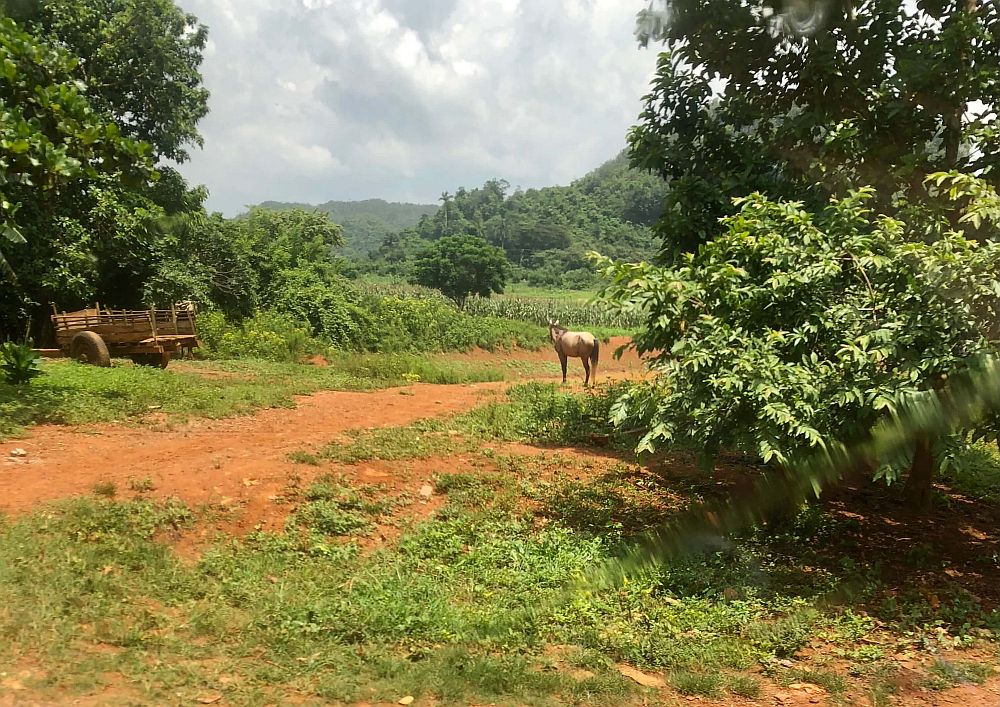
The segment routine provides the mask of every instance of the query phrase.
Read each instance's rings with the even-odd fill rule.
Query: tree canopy
[[[32,33],[55,40],[79,59],[75,72],[76,77],[85,83],[95,108],[112,116],[124,135],[148,143],[157,157],[183,162],[188,158],[187,147],[203,144],[196,125],[208,112],[208,91],[203,87],[200,67],[208,30],[192,15],[185,13],[171,0],[106,0],[96,3],[91,0],[39,0],[35,3],[23,3],[14,13]]]
[[[627,159],[623,153],[570,185],[526,190],[512,190],[508,182],[498,179],[489,180],[481,187],[442,194],[442,205],[435,213],[421,219],[415,227],[387,236],[374,257],[374,268],[401,274],[409,267],[409,261],[429,242],[448,235],[474,235],[503,250],[513,267],[514,277],[534,285],[576,287],[594,286],[594,272],[586,259],[586,250],[595,249],[614,257],[630,259],[648,257],[657,251],[657,242],[650,228],[659,216],[666,187],[659,177],[629,168]]]
[[[490,245],[482,238],[467,235],[443,236],[427,246],[413,262],[412,283],[437,289],[461,306],[469,295],[489,296],[493,293],[502,293],[509,274],[509,266],[503,251]]]
[[[772,197],[802,200],[812,209],[821,208],[829,196],[871,184],[880,209],[891,213],[900,196],[910,204],[927,200],[921,184],[928,173],[950,169],[979,174],[995,185],[1000,148],[994,107],[1000,98],[1000,6],[979,0],[940,0],[911,4],[898,0],[876,0],[867,4],[807,2],[814,12],[802,19],[792,5],[768,0],[668,0],[661,15],[651,11],[640,15],[640,40],[667,43],[643,111],[629,138],[632,163],[661,175],[671,184],[660,234],[673,250],[690,250],[716,233],[718,217],[733,212],[732,199],[758,190]]]
[[[148,146],[123,136],[117,125],[92,106],[86,94],[86,88],[74,77],[78,62],[63,49],[36,38],[21,29],[10,19],[0,18],[0,60],[3,70],[0,80],[0,224],[5,241],[36,249],[45,247],[36,239],[46,238],[45,234],[31,229],[41,219],[60,218],[58,205],[80,194],[81,185],[89,183],[110,186],[122,179],[131,183],[144,179],[152,172]],[[0,253],[0,266],[9,277],[13,274],[7,259]],[[33,249],[31,258],[38,259],[39,251]]]

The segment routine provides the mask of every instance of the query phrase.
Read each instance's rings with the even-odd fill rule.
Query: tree
[[[277,211],[256,207],[239,220],[239,236],[243,249],[258,280],[257,284],[261,302],[265,304],[282,272],[304,268],[312,269],[323,276],[336,274],[337,266],[334,249],[344,245],[342,228],[331,221],[326,213],[314,210],[294,209]]]
[[[614,414],[619,423],[638,421],[648,430],[639,448],[648,450],[666,442],[694,447],[709,459],[721,448],[738,448],[757,454],[764,460],[786,465],[833,440],[857,443],[878,420],[893,413],[909,397],[938,386],[964,369],[976,354],[994,352],[1000,306],[1000,244],[993,241],[980,245],[942,220],[932,243],[914,239],[907,222],[871,212],[874,190],[864,189],[832,202],[822,213],[812,214],[799,203],[773,201],[757,193],[737,202],[738,213],[723,219],[723,232],[671,268],[601,262],[609,283],[604,296],[621,307],[639,309],[648,316],[648,327],[634,339],[639,352],[650,354],[662,376],[629,392],[617,403]],[[978,179],[952,175],[953,195],[981,190],[965,217],[970,224],[1000,211],[995,192]],[[910,475],[915,501],[925,501],[931,479]],[[881,473],[893,475],[907,459],[882,459]]]
[[[73,76],[78,62],[63,49],[47,44],[22,31],[11,19],[0,18],[0,161],[0,233],[22,258],[40,264],[42,253],[37,249],[50,246],[57,240],[48,230],[60,218],[71,217],[61,208],[100,184],[108,186],[140,183],[152,173],[148,146],[123,136],[116,125],[96,112]],[[10,263],[0,253],[0,269],[10,278],[13,274]],[[11,310],[23,309],[25,301],[7,302]],[[51,270],[48,277],[58,278],[57,270]],[[78,244],[65,243],[71,251]]]
[[[508,277],[510,267],[502,250],[490,245],[480,237],[466,236],[445,236],[427,246],[413,261],[411,279],[413,283],[438,289],[461,307],[470,294],[488,297],[492,293],[502,293]]]
[[[758,190],[775,199],[802,200],[810,210],[821,209],[829,197],[867,184],[875,187],[878,210],[894,214],[901,196],[910,206],[928,201],[921,184],[928,174],[942,169],[979,174],[995,185],[1000,164],[1000,132],[990,108],[1000,101],[1000,5],[980,0],[934,0],[914,5],[898,0],[787,3],[775,0],[668,0],[665,10],[640,13],[640,41],[661,40],[667,44],[638,125],[630,133],[630,154],[634,165],[657,172],[671,185],[659,231],[671,253],[690,251],[716,234],[718,217],[733,213],[732,199]],[[797,14],[802,4],[812,7],[813,13]]]
[[[152,145],[155,156],[182,162],[188,158],[187,146],[203,144],[196,125],[208,112],[208,91],[202,85],[200,67],[208,30],[192,15],[185,13],[170,0],[40,0],[32,6],[17,11],[27,28],[40,36],[53,38],[80,60],[73,73],[87,85],[93,107],[112,116],[124,135]]]

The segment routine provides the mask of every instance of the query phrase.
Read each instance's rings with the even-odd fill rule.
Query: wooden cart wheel
[[[130,355],[131,360],[137,365],[156,367],[164,369],[168,366],[171,357],[169,352],[165,351],[161,353],[139,353]]]
[[[101,367],[109,367],[111,363],[110,354],[104,341],[97,333],[89,331],[82,331],[73,336],[70,345],[70,357],[81,362]]]

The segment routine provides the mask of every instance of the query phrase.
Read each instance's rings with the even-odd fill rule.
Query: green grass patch
[[[715,697],[720,695],[724,677],[718,673],[709,673],[681,670],[672,672],[669,676],[670,685],[678,692],[684,695],[694,696]]]
[[[924,686],[933,690],[942,690],[963,684],[983,684],[994,672],[994,667],[986,663],[945,660],[941,658],[936,658],[930,667],[928,676],[923,682]]]
[[[892,682],[876,658],[861,663],[850,679],[822,668],[786,670],[779,661],[820,636],[848,655],[877,638],[886,645],[920,650],[923,639],[907,625],[875,622],[860,604],[849,609],[824,601],[858,578],[855,569],[802,571],[810,550],[838,528],[808,519],[795,526],[795,554],[755,533],[654,568],[612,588],[567,596],[565,584],[618,552],[621,537],[598,526],[582,527],[576,506],[558,500],[586,491],[577,480],[538,481],[535,463],[560,464],[554,454],[542,462],[510,457],[485,473],[439,470],[433,485],[449,502],[433,516],[403,526],[398,540],[361,551],[357,537],[388,521],[407,499],[389,496],[384,488],[352,484],[345,477],[323,476],[308,485],[293,483],[282,500],[290,508],[286,528],[217,543],[196,562],[180,561],[163,542],[203,517],[174,502],[117,501],[91,497],[60,503],[0,525],[0,665],[12,665],[28,654],[48,675],[24,697],[45,703],[50,688],[61,697],[101,694],[101,675],[118,672],[139,703],[191,702],[208,692],[220,692],[229,704],[304,702],[395,702],[405,695],[442,704],[624,704],[639,691],[614,668],[620,662],[666,673],[674,690],[688,695],[756,697],[761,685],[747,672],[762,664],[780,681],[817,683],[838,699],[851,688],[888,698]],[[649,481],[624,468],[596,487],[618,490],[630,515],[657,501],[647,489],[630,497],[624,487]],[[977,664],[952,662],[934,673],[941,680],[985,678],[988,672]],[[941,619],[926,635],[956,629]]]
[[[760,681],[751,676],[741,675],[727,677],[726,684],[727,688],[732,694],[749,699],[755,699],[760,696],[761,688]]]
[[[947,464],[942,472],[942,479],[956,491],[973,499],[991,503],[1000,502],[1000,454],[995,443],[981,442],[972,443],[969,448],[959,453],[955,463]]]
[[[317,451],[295,451],[289,457],[292,461],[315,465],[327,460],[349,463],[372,460],[394,460],[421,459],[470,451],[483,441],[536,441],[564,444],[590,443],[593,435],[611,432],[607,420],[614,389],[608,388],[600,394],[563,392],[557,385],[532,382],[515,386],[508,391],[508,400],[488,403],[448,419],[420,420],[408,426],[349,431],[349,440],[332,442]]]
[[[848,688],[847,680],[842,676],[832,671],[816,669],[796,669],[785,672],[781,677],[781,684],[786,685],[797,683],[809,683],[821,687],[829,693],[835,695],[845,692]]]
[[[455,431],[449,431],[447,421],[433,420],[421,420],[407,427],[391,427],[348,431],[349,440],[344,442],[331,442],[315,452],[295,451],[288,456],[291,461],[316,465],[325,460],[347,463],[374,460],[395,460],[420,459],[450,454],[470,448],[470,444]]]

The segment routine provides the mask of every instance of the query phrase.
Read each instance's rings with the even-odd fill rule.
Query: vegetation
[[[659,178],[629,168],[625,156],[621,155],[568,186],[509,193],[510,185],[502,180],[491,180],[478,189],[459,188],[453,196],[446,192],[442,197],[442,206],[433,215],[422,218],[417,226],[387,237],[374,255],[370,268],[377,272],[405,275],[410,271],[414,257],[429,243],[445,236],[460,235],[476,236],[503,250],[513,268],[513,281],[521,281],[538,286],[579,289],[596,285],[594,273],[586,258],[587,249],[596,249],[610,256],[628,259],[647,258],[657,251],[650,227],[658,218],[665,189]]]
[[[332,222],[339,224],[343,229],[345,243],[342,250],[346,256],[356,260],[365,258],[379,247],[385,238],[395,233],[416,226],[421,217],[433,215],[439,207],[435,204],[390,203],[378,198],[358,201],[330,201],[314,206],[303,204],[268,201],[258,204],[260,208],[271,210],[300,209],[315,210],[327,214]]]
[[[463,312],[478,317],[491,317],[530,322],[543,326],[552,320],[557,320],[572,328],[588,326],[628,333],[644,321],[643,316],[636,312],[630,312],[598,302],[589,303],[585,298],[576,302],[551,298],[556,292],[544,292],[539,296],[528,297],[518,296],[492,297],[470,297],[464,303]]]
[[[761,3],[690,3],[683,0],[640,13],[639,40],[667,42],[646,108],[631,135],[631,163],[659,173],[671,186],[658,234],[665,240],[668,267],[604,265],[615,281],[610,294],[623,308],[647,315],[646,332],[637,339],[644,350],[659,350],[664,379],[626,395],[615,413],[619,422],[636,417],[648,432],[640,447],[651,448],[656,441],[690,443],[710,458],[719,450],[734,445],[781,464],[832,439],[859,440],[878,417],[892,413],[913,392],[937,386],[996,344],[996,197],[992,177],[974,178],[953,170],[982,171],[992,161],[995,114],[967,117],[967,100],[991,100],[1000,86],[1000,68],[994,46],[1000,14],[977,3],[945,3],[911,12],[897,2],[864,6],[810,4],[811,16]],[[922,438],[901,458],[870,460],[889,480],[910,460],[911,501],[924,506],[929,502],[932,475],[944,455],[945,440]],[[979,435],[993,434],[991,424],[980,423]]]
[[[28,344],[17,344],[13,342],[0,343],[0,376],[5,382],[15,385],[24,385],[41,374],[38,365],[38,358]]]
[[[734,213],[732,200],[759,191],[776,200],[802,201],[807,211],[820,211],[829,198],[866,185],[874,187],[876,211],[896,215],[896,209],[929,202],[922,185],[927,175],[944,169],[981,175],[996,187],[997,115],[987,109],[967,111],[969,104],[995,105],[1000,91],[1000,12],[995,3],[962,0],[921,4],[918,10],[894,0],[867,4],[810,2],[792,6],[754,0],[672,0],[654,3],[640,18],[638,33],[642,43],[663,41],[666,46],[639,122],[630,135],[631,163],[660,175],[671,185],[658,231],[671,253],[689,251],[718,234],[718,217]]]
[[[83,59],[75,68],[75,76],[85,84],[94,109],[111,117],[124,135],[151,146],[155,157],[184,162],[187,158],[187,145],[202,146],[197,124],[208,112],[208,92],[201,84],[200,66],[208,30],[192,15],[184,13],[172,0],[110,0],[98,6],[88,0],[39,0],[35,2],[9,2],[12,16],[34,34],[55,40],[72,54]],[[139,64],[147,68],[140,73],[134,70]]]
[[[78,61],[58,45],[27,34],[12,21],[0,15],[0,57],[5,68],[0,80],[0,102],[5,107],[0,116],[0,183],[3,187],[3,197],[0,201],[0,230],[6,243],[0,259],[0,273],[10,281],[16,271],[21,274],[21,287],[34,294],[46,284],[40,280],[67,279],[72,284],[79,271],[59,270],[51,259],[57,255],[79,260],[81,253],[72,251],[72,245],[58,240],[67,231],[66,213],[54,221],[49,215],[54,209],[41,207],[65,193],[75,194],[82,185],[113,192],[118,178],[124,173],[140,179],[150,168],[147,146],[124,137],[116,125],[94,111],[73,75]],[[0,292],[0,305],[20,310],[18,300],[10,301],[9,285]],[[42,268],[35,283],[23,266],[28,262]],[[59,224],[55,239],[47,234],[46,226]]]
[[[409,494],[352,482],[349,475],[322,475],[308,485],[292,481],[280,500],[287,513],[284,528],[209,545],[197,562],[181,562],[167,543],[215,516],[217,509],[192,510],[177,502],[119,498],[123,491],[106,481],[93,490],[98,498],[63,502],[0,528],[0,600],[12,610],[0,615],[0,661],[30,653],[39,666],[60,665],[60,671],[20,677],[33,696],[88,695],[106,689],[108,674],[121,675],[116,687],[140,702],[174,698],[252,703],[296,697],[332,701],[397,701],[405,694],[451,704],[482,702],[621,704],[646,692],[621,674],[618,663],[634,665],[648,677],[663,673],[672,689],[691,696],[755,696],[766,679],[788,686],[805,683],[852,703],[867,691],[886,692],[902,677],[890,651],[947,651],[976,644],[1000,628],[996,614],[977,605],[956,585],[934,586],[934,598],[900,589],[907,580],[872,570],[891,556],[857,555],[852,539],[871,535],[854,520],[816,508],[803,512],[784,534],[760,531],[737,536],[727,547],[649,568],[622,583],[566,598],[564,583],[611,560],[635,535],[656,527],[702,493],[718,493],[713,482],[679,494],[684,477],[667,479],[629,464],[616,463],[582,475],[558,455],[507,457],[483,449],[475,474],[455,473],[444,463],[433,487],[445,502],[440,511],[418,521],[406,520],[416,501]],[[986,679],[994,670],[981,659],[941,659],[924,674],[930,687]],[[535,386],[516,394],[524,401],[545,400],[549,390]],[[829,670],[829,655],[848,665],[847,675]],[[378,534],[400,525],[398,538],[378,542]],[[564,418],[563,410],[552,409],[545,425]],[[797,654],[808,643],[811,658]],[[553,392],[564,399],[589,399]]]
[[[881,415],[894,412],[900,401],[955,375],[976,355],[993,349],[988,337],[1000,313],[996,276],[1000,261],[1000,250],[994,242],[980,246],[942,225],[943,234],[930,244],[914,240],[910,224],[869,212],[870,189],[833,202],[823,213],[813,216],[796,204],[776,203],[756,194],[740,202],[740,212],[724,220],[725,231],[676,268],[607,265],[610,299],[650,317],[646,329],[634,339],[641,352],[662,352],[653,357],[664,376],[624,396],[615,412],[617,421],[648,430],[639,449],[674,443],[693,447],[709,456],[721,449],[742,449],[783,465],[834,440],[850,442],[862,438]],[[902,460],[882,458],[880,475],[894,477]],[[923,480],[922,495],[929,491],[929,478]]]
[[[412,266],[412,283],[437,289],[462,307],[469,296],[489,297],[493,293],[502,293],[508,276],[509,266],[503,251],[488,244],[483,239],[473,236],[444,236],[429,245],[415,257]]]
[[[112,694],[123,701],[258,704],[296,702],[639,704],[677,694],[731,701],[779,688],[827,697],[834,704],[887,704],[893,692],[992,682],[1000,622],[994,503],[999,478],[1000,197],[996,190],[999,9],[988,2],[803,4],[813,12],[755,0],[675,0],[640,13],[640,39],[668,42],[629,151],[567,187],[513,192],[501,179],[441,197],[441,207],[331,203],[322,208],[254,208],[234,220],[205,212],[205,189],[191,187],[164,160],[184,161],[208,106],[199,70],[206,29],[168,0],[14,2],[0,21],[0,226],[2,230],[0,339],[39,333],[50,300],[68,309],[94,299],[113,306],[195,300],[206,361],[179,361],[167,371],[120,362],[109,369],[36,359],[24,345],[0,347],[0,438],[36,423],[128,422],[236,415],[322,389],[367,390],[393,385],[404,402],[416,383],[503,380],[512,367],[437,351],[543,346],[549,317],[609,332],[636,329],[634,344],[654,362],[654,376],[579,393],[538,381],[513,387],[474,408],[400,427],[351,430],[321,446],[296,452],[283,489],[254,494],[253,510],[222,503],[191,509],[152,482],[109,467],[85,480],[91,494],[0,520],[0,691],[50,702]],[[835,485],[876,472],[891,481],[909,464],[908,492],[858,493]],[[576,294],[597,282],[588,250],[605,278],[602,307]],[[511,280],[556,291],[494,298]],[[935,498],[944,512],[915,520],[908,511]],[[414,281],[407,286],[355,279],[360,271]],[[382,243],[366,262],[340,258],[346,238],[355,255]],[[237,539],[221,532],[229,520],[256,529]],[[36,461],[11,449],[9,466]]]
[[[192,416],[213,418],[244,414],[263,407],[293,407],[293,397],[325,389],[368,390],[408,384],[413,378],[430,383],[458,383],[505,379],[508,370],[494,365],[455,361],[442,357],[373,354],[367,355],[340,354],[326,367],[259,360],[212,362],[174,362],[168,370],[126,365],[102,368],[65,361],[46,361],[40,368],[42,374],[29,387],[0,382],[0,439],[19,433],[24,426],[37,423],[80,424],[95,422],[134,422],[154,411],[174,420]]]

